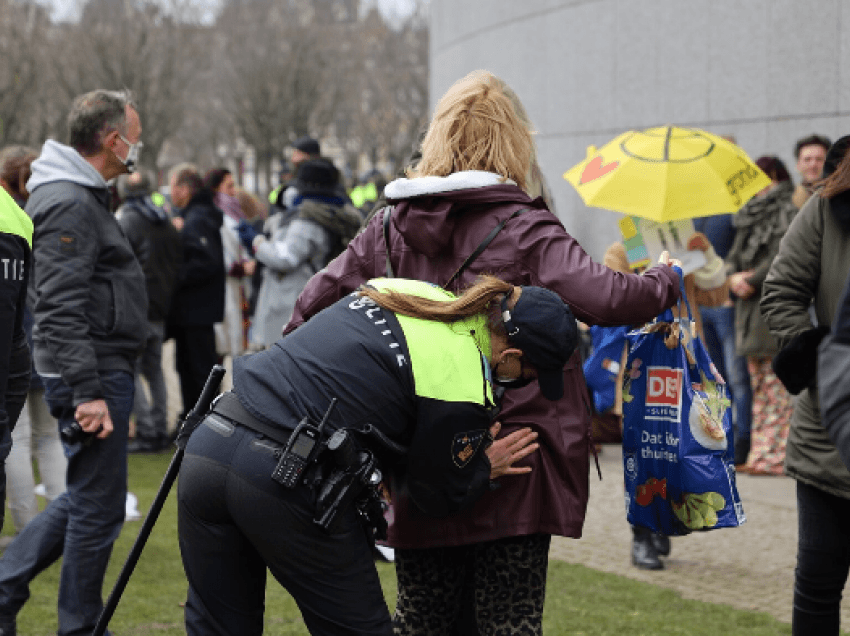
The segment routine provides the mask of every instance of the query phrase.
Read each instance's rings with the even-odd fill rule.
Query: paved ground
[[[738,608],[768,613],[790,624],[797,535],[795,481],[786,477],[738,476],[738,486],[747,521],[742,527],[693,534],[672,539],[672,550],[665,570],[653,572],[639,570],[630,565],[631,531],[626,523],[623,499],[622,455],[619,445],[605,445],[600,458],[603,480],[599,481],[595,469],[591,469],[590,502],[582,540],[558,538],[554,541],[551,557],[677,590],[686,598],[727,604]],[[842,610],[842,625],[850,625],[850,604],[844,603]]]
[[[747,521],[742,527],[694,534],[673,539],[672,552],[663,571],[649,572],[636,569],[630,563],[631,532],[625,520],[621,450],[619,445],[606,445],[599,457],[603,478],[600,482],[592,465],[590,480],[590,500],[583,538],[579,540],[555,538],[550,557],[677,590],[686,598],[727,604],[738,608],[769,613],[782,621],[790,623],[797,534],[795,482],[788,477],[762,477],[738,475],[738,485]],[[180,403],[177,377],[173,370],[173,341],[164,347],[164,366],[169,392],[169,422],[175,422]],[[850,603],[843,603],[842,625],[850,625]],[[225,377],[225,389],[230,386],[230,373]]]

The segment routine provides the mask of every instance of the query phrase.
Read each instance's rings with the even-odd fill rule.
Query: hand
[[[260,233],[249,224],[243,220],[239,222],[236,228],[239,238],[244,247],[251,253],[253,254],[253,244],[254,238]]]
[[[744,272],[739,272],[730,276],[728,280],[730,289],[734,295],[742,299],[746,299],[752,296],[756,290],[746,279],[752,274],[752,271],[746,271]]]
[[[538,433],[534,432],[529,428],[520,429],[500,439],[495,439],[501,428],[501,423],[495,422],[490,429],[490,433],[495,440],[485,452],[491,464],[491,479],[495,479],[505,475],[513,475],[529,473],[532,469],[528,466],[522,467],[513,467],[514,463],[524,458],[539,448],[539,444],[534,441],[538,438]]]
[[[243,267],[244,275],[249,277],[253,275],[256,269],[257,264],[255,260],[248,260],[243,263]]]
[[[113,431],[113,425],[106,402],[102,398],[88,402],[81,403],[77,408],[75,412],[75,418],[85,433],[96,433],[99,439],[103,439],[109,436]]]
[[[690,251],[706,251],[712,247],[711,244],[705,235],[699,232],[695,232],[689,239],[687,245],[687,249]]]
[[[671,267],[677,267],[681,270],[682,266],[682,262],[678,259],[670,259],[669,252],[665,250],[660,255],[658,263],[661,264],[667,265]]]
[[[185,220],[181,217],[174,217],[170,220],[174,226],[178,231],[182,231],[183,228],[185,224]]]

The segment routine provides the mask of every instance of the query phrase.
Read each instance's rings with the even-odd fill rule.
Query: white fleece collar
[[[503,184],[517,185],[512,179],[506,179],[495,173],[483,171],[461,171],[445,177],[433,176],[419,177],[410,179],[406,178],[395,179],[386,186],[384,192],[387,199],[405,199],[423,195],[486,187]]]

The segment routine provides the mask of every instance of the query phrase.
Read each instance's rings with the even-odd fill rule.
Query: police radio
[[[309,416],[304,417],[291,435],[278,463],[271,476],[273,480],[288,488],[294,488],[300,480],[306,467],[314,460],[322,442],[322,430],[337,402],[337,398],[332,398],[330,405],[318,426],[314,425]]]

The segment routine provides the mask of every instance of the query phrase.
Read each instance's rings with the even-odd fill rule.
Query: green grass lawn
[[[544,626],[544,634],[602,635],[627,633],[631,636],[678,634],[692,636],[727,634],[750,636],[790,634],[790,627],[765,614],[738,610],[727,607],[683,599],[673,591],[575,565],[552,561],[549,570]],[[115,636],[152,634],[166,636],[184,634],[182,602],[187,590],[177,543],[175,485],[109,626]],[[41,574],[31,585],[32,596],[18,617],[18,635],[23,636],[46,636],[55,634],[57,627],[55,606],[59,572],[58,563]],[[306,630],[293,601],[272,578],[268,587],[265,635],[273,636],[306,635]],[[144,514],[155,496],[171,457],[170,453],[153,456],[130,456],[130,489],[139,497],[139,509]],[[142,522],[127,522],[116,544],[107,577],[104,598],[108,595],[139,531]],[[388,604],[394,607],[396,580],[392,564],[378,564]],[[7,513],[6,534],[11,533],[11,522]]]

